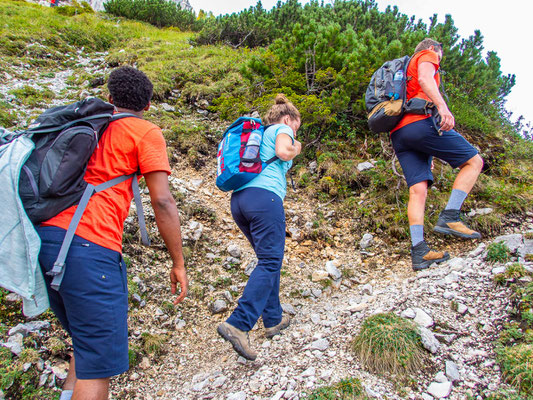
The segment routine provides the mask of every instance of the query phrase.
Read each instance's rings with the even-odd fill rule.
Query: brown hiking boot
[[[286,314],[282,314],[282,318],[280,323],[274,326],[269,328],[265,328],[265,337],[270,339],[277,335],[281,333],[281,330],[286,329],[290,324],[290,317]]]
[[[223,322],[218,326],[217,331],[223,338],[231,343],[234,349],[238,354],[247,359],[252,361],[256,359],[257,353],[251,347],[248,335],[248,332],[241,331],[237,328],[226,322]]]
[[[481,234],[469,228],[460,218],[460,210],[443,210],[440,215],[436,225],[433,230],[439,233],[448,234],[463,238],[472,239],[477,239],[481,238]]]
[[[438,252],[430,249],[425,241],[421,241],[421,242],[411,248],[412,266],[413,270],[417,271],[423,269],[427,268],[433,263],[439,263],[448,260],[450,257],[448,252]]]

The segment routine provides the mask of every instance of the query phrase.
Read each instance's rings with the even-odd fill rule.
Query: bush
[[[114,15],[146,22],[161,28],[171,26],[177,27],[182,30],[197,30],[199,24],[193,11],[186,10],[182,9],[180,5],[171,0],[109,0],[103,4],[106,12]]]
[[[421,339],[417,327],[411,322],[392,313],[374,314],[366,319],[362,326],[361,331],[352,343],[352,347],[362,364],[371,371],[377,373],[382,373],[386,372],[399,375],[404,375],[417,372],[422,366],[423,349],[421,345]]]

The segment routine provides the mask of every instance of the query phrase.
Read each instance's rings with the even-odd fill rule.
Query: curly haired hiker
[[[440,126],[436,125],[431,116],[407,113],[391,132],[391,138],[394,150],[402,167],[409,189],[408,215],[412,244],[411,253],[413,270],[425,269],[435,262],[442,262],[449,258],[449,253],[431,250],[424,240],[423,231],[424,213],[428,187],[434,182],[431,170],[432,158],[436,157],[447,162],[454,168],[459,168],[448,203],[440,215],[434,231],[440,233],[470,239],[477,239],[481,237],[479,233],[472,230],[460,219],[460,209],[466,197],[471,190],[483,168],[483,161],[476,149],[454,130],[455,120],[439,90],[440,81],[439,68],[443,53],[442,45],[433,39],[427,38],[418,44],[407,68],[407,99],[417,98],[432,102],[436,108],[441,119]]]
[[[110,377],[124,372],[129,369],[127,316],[128,308],[128,295],[125,263],[122,257],[122,241],[124,221],[128,215],[132,197],[131,178],[111,188],[93,195],[78,226],[67,256],[64,278],[58,292],[50,288],[52,278],[45,273],[52,269],[76,206],[71,207],[37,227],[42,243],[39,260],[46,281],[51,308],[72,339],[74,351],[61,399],[103,400],[108,398]],[[182,291],[173,303],[178,304],[186,296],[188,283],[183,258],[178,210],[168,184],[168,176],[171,172],[166,151],[166,145],[160,128],[142,118],[144,111],[149,110],[153,87],[145,73],[130,67],[121,67],[111,72],[108,83],[110,103],[114,104],[116,111],[135,115],[112,122],[100,138],[98,146],[90,158],[84,178],[88,183],[96,185],[116,177],[141,171],[148,187],[157,225],[171,256],[173,265],[170,270],[171,292],[176,293],[178,283]]]
[[[272,338],[290,325],[289,316],[283,313],[279,298],[280,273],[284,255],[285,237],[285,218],[283,200],[286,194],[286,174],[292,164],[291,160],[301,152],[301,143],[294,139],[300,124],[300,112],[284,95],[278,94],[274,104],[265,116],[265,123],[271,125],[266,128],[260,150],[260,158],[264,161],[276,156],[280,159],[268,165],[264,171],[251,181],[233,192],[231,199],[231,210],[233,218],[252,246],[258,259],[258,263],[251,275],[236,308],[228,319],[219,325],[217,331],[222,337],[230,342],[237,353],[249,360],[253,360],[258,356],[249,343],[248,333],[262,315],[266,338]]]

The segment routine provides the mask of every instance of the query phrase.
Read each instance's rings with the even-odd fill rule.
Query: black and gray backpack
[[[48,274],[53,275],[52,288],[58,289],[63,275],[66,256],[77,227],[90,198],[94,194],[132,178],[132,187],[135,199],[143,243],[148,245],[149,241],[145,224],[137,178],[138,172],[114,178],[96,186],[87,183],[84,178],[88,162],[98,143],[99,139],[109,124],[121,118],[132,117],[139,118],[135,115],[126,113],[114,114],[114,106],[97,98],[89,98],[69,105],[55,107],[47,110],[42,114],[26,130],[15,134],[30,136],[35,144],[35,148],[22,167],[19,183],[19,195],[29,219],[36,225],[55,216],[73,205],[78,205],[67,232],[54,267]]]
[[[406,98],[407,69],[410,59],[409,55],[400,58],[385,62],[379,69],[375,71],[371,79],[365,95],[365,103],[368,114],[368,122],[369,128],[375,133],[388,132],[396,126],[404,115]]]

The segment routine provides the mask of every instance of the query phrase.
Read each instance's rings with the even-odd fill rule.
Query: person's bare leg
[[[440,215],[434,230],[436,232],[468,239],[477,239],[481,238],[481,234],[469,228],[460,218],[460,210],[465,199],[477,180],[483,167],[483,160],[478,154],[470,159],[460,167],[461,169],[454,182],[451,195],[445,208]]]
[[[424,225],[424,218],[425,206],[427,195],[427,189],[428,185],[426,180],[413,185],[409,189],[408,216],[409,221],[409,225]]]
[[[438,252],[431,250],[423,239],[423,229],[425,208],[425,204],[427,196],[427,180],[411,186],[409,189],[408,216],[413,245],[411,249],[412,267],[415,271],[427,268],[433,263],[438,263],[444,261],[449,258],[448,252]]]
[[[63,390],[74,390],[75,382],[76,384],[77,379],[75,371],[75,360],[74,356],[72,356],[69,363],[69,368],[67,376],[63,385]]]
[[[461,190],[467,194],[471,191],[481,172],[484,164],[483,160],[479,154],[477,154],[462,165],[460,166],[460,170],[455,180],[452,188],[455,189]]]
[[[109,386],[110,378],[104,378],[100,379],[78,379],[75,385],[72,400],[107,400],[108,398]]]

